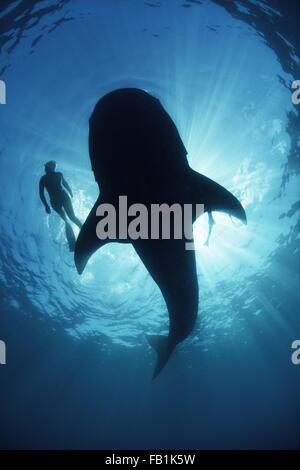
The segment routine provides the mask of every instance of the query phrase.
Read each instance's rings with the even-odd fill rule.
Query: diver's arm
[[[40,180],[39,187],[39,192],[40,198],[45,207],[46,212],[49,214],[50,214],[51,210],[49,205],[48,204],[46,199],[45,196],[44,192],[45,186],[43,176]]]
[[[73,196],[73,194],[71,188],[67,182],[64,178],[62,174],[62,183],[65,188],[66,188],[69,193],[72,198]]]

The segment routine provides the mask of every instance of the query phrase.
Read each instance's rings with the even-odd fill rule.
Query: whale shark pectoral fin
[[[82,274],[88,261],[93,254],[100,248],[106,244],[109,240],[102,240],[97,237],[96,231],[96,227],[99,220],[99,217],[96,216],[96,210],[101,202],[99,197],[94,206],[90,212],[79,233],[75,246],[74,259],[76,268],[79,274]]]
[[[209,178],[191,169],[190,174],[191,179],[189,182],[189,186],[191,189],[191,204],[204,204],[204,212],[210,212],[217,211],[226,213],[239,219],[242,223],[247,224],[247,219],[245,211],[239,200],[229,191]]]

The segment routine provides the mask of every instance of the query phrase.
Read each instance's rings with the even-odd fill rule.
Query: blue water
[[[288,1],[285,5],[286,23],[270,2],[203,1],[77,0],[54,2],[4,1],[1,7],[1,78],[7,85],[7,105],[1,105],[0,166],[1,305],[0,338],[7,344],[7,364],[0,367],[0,448],[186,448],[212,449],[221,448],[296,448],[300,446],[300,368],[291,363],[291,343],[300,337],[299,296],[299,150],[300,108],[292,104],[290,82],[300,78],[300,40],[288,26],[294,17]],[[64,225],[55,214],[47,216],[38,197],[38,184],[45,162],[54,158],[74,190],[74,210],[83,221],[98,195],[90,165],[87,142],[89,117],[98,98],[114,88],[139,87],[158,97],[176,124],[187,150],[190,166],[231,190],[242,201],[249,221],[247,227],[218,213],[209,248],[204,245],[208,228],[205,215],[194,226],[200,299],[198,321],[192,336],[177,349],[161,376],[151,382],[155,359],[144,334],[165,334],[168,328],[167,310],[160,291],[130,245],[110,244],[95,254],[81,278],[77,273],[65,240]]]

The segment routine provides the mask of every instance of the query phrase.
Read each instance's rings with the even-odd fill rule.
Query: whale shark
[[[74,256],[75,264],[79,275],[83,272],[90,256],[112,239],[99,239],[96,232],[99,217],[97,210],[100,204],[110,204],[117,208],[119,196],[126,195],[130,204],[141,203],[150,208],[151,204],[192,204],[192,208],[199,204],[204,204],[204,212],[210,214],[214,211],[224,212],[246,223],[246,213],[239,200],[230,192],[219,184],[192,169],[188,162],[186,149],[175,124],[158,99],[142,89],[132,88],[124,88],[111,91],[98,101],[89,119],[89,152],[91,164],[95,179],[99,186],[99,196],[89,214],[81,229],[76,242]],[[169,336],[148,334],[147,339],[157,355],[153,378],[157,376],[166,364],[176,346],[187,338],[193,330],[198,312],[199,295],[195,256],[194,250],[187,250],[185,245],[186,239],[184,234],[180,240],[174,237],[153,239],[126,239],[118,236],[115,241],[122,243],[131,243],[146,268],[159,288],[167,306],[169,318]],[[197,211],[193,211],[192,225],[197,216]]]

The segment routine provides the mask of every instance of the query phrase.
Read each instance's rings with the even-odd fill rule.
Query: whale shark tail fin
[[[165,336],[155,335],[147,335],[147,339],[151,347],[156,351],[157,355],[157,360],[152,379],[156,378],[168,361],[170,356],[174,349],[170,344],[169,338]]]

